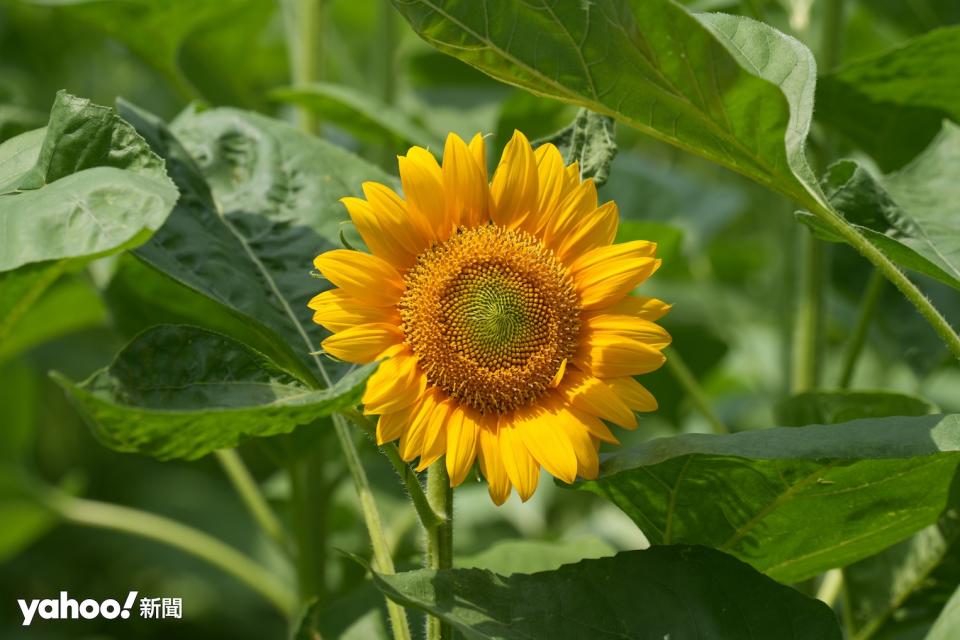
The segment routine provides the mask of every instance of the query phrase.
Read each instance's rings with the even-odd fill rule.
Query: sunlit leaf
[[[372,366],[360,367],[326,390],[312,389],[261,354],[225,336],[185,325],[158,325],[135,338],[109,366],[78,385],[55,373],[54,378],[68,393],[101,443],[120,451],[145,453],[161,459],[179,458],[194,459],[221,448],[236,446],[242,437],[277,435],[357,403]]]
[[[716,14],[693,15],[670,0],[604,0],[585,3],[570,2],[539,5],[498,0],[485,3],[483,12],[468,0],[394,0],[395,5],[424,39],[438,49],[466,61],[499,80],[612,117],[643,132],[714,161],[799,200],[807,202],[816,189],[802,151],[810,121],[816,72],[814,59],[806,46],[762,23],[745,18]]]
[[[925,640],[950,640],[956,637],[960,630],[960,587],[958,587],[944,608]]]
[[[653,440],[630,450],[621,450],[604,459],[598,480],[579,482],[578,487],[610,499],[634,520],[653,544],[703,544],[729,552],[779,581],[795,582],[871,555],[936,521],[950,500],[950,487],[960,461],[960,415],[866,419],[835,425],[767,429],[722,436],[691,434]]]
[[[776,638],[786,640],[840,640],[841,634],[834,615],[825,605],[764,577],[745,564],[715,550],[694,546],[668,546],[620,553],[613,557],[582,561],[551,571],[506,577],[478,569],[422,570],[392,575],[373,574],[375,583],[391,600],[440,616],[469,639],[523,639],[636,638],[641,639]]]

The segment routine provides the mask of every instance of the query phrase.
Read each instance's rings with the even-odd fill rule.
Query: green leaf
[[[28,264],[46,261],[95,256],[138,245],[163,223],[176,199],[177,191],[165,173],[163,161],[155,155],[133,129],[111,110],[61,92],[57,96],[42,143],[36,134],[26,134],[0,145],[0,214],[5,230],[0,247],[0,271],[7,271]],[[28,156],[34,159],[33,165],[26,169]]]
[[[936,407],[922,398],[893,392],[881,391],[811,391],[788,397],[778,402],[775,411],[777,423],[784,426],[802,426],[812,424],[834,424],[864,418],[875,418],[891,416],[921,416],[930,414],[936,411]]]
[[[120,451],[145,453],[161,459],[194,459],[218,449],[236,446],[243,436],[266,436],[290,432],[296,427],[357,403],[373,366],[369,365],[352,371],[327,390],[313,390],[261,354],[225,336],[194,327],[179,325],[159,325],[138,336],[120,352],[112,364],[78,385],[56,373],[53,378],[65,389],[100,441],[107,446]]]
[[[583,561],[551,571],[506,577],[478,569],[422,570],[392,575],[373,574],[376,586],[395,602],[431,613],[450,623],[468,639],[509,639],[551,638],[558,640],[585,638],[619,638],[692,640],[714,638],[772,638],[798,640],[825,640],[842,638],[834,615],[825,605],[766,578],[726,554],[697,546],[671,546],[619,553],[614,557]]]
[[[42,126],[45,122],[45,115],[33,109],[13,104],[0,104],[0,142],[19,134]]]
[[[950,486],[960,462],[960,415],[935,415],[860,420],[841,424],[767,429],[721,436],[692,434],[654,440],[605,458],[598,480],[579,482],[577,487],[610,499],[638,524],[652,544],[699,543],[731,553],[779,581],[796,582],[869,556],[936,521],[950,499]]]
[[[896,173],[877,178],[853,161],[843,160],[831,166],[823,182],[832,205],[856,228],[892,260],[901,266],[928,276],[956,289],[960,289],[960,221],[950,204],[960,201],[960,183],[956,180],[960,167],[960,126],[945,121],[940,136],[908,166]],[[798,219],[814,228],[824,239],[837,240],[811,215],[801,214]]]
[[[531,573],[558,569],[561,565],[577,562],[586,558],[597,558],[615,555],[615,549],[599,538],[587,537],[575,539],[555,541],[537,540],[507,540],[499,542],[474,555],[456,558],[457,568],[476,568],[488,570],[506,576],[523,573]]]
[[[920,637],[920,633],[932,625],[944,603],[960,581],[960,515],[954,510],[947,510],[936,525],[925,528],[910,538],[887,549],[876,555],[845,567],[843,571],[845,589],[850,606],[851,626],[858,640],[875,637]]]
[[[956,70],[960,63],[960,26],[934,30],[884,53],[855,61],[821,77],[817,92],[817,118],[844,135],[869,154],[887,171],[901,167],[923,150],[939,131],[945,117],[960,123],[960,86],[955,80]]]
[[[552,143],[558,147],[566,164],[577,162],[580,170],[581,179],[593,178],[598,187],[603,185],[609,176],[610,169],[617,152],[615,132],[615,122],[612,117],[595,113],[587,109],[580,109],[574,121],[569,125],[535,144]]]
[[[958,587],[944,608],[925,640],[950,640],[955,638],[960,631],[960,587]]]
[[[268,355],[303,378],[320,380],[321,361],[315,356],[323,331],[312,323],[312,313],[306,306],[310,298],[328,285],[309,276],[314,256],[337,246],[338,228],[347,215],[338,198],[358,194],[363,180],[392,181],[379,170],[351,154],[278,121],[232,109],[184,113],[175,123],[173,133],[155,117],[123,102],[118,107],[165,160],[183,196],[166,224],[149,243],[134,252],[137,258],[169,278],[223,308],[224,312],[248,324],[248,331],[232,337],[245,341],[252,330],[263,337],[257,344],[269,343]],[[228,324],[217,321],[216,329],[230,331]]]
[[[502,81],[612,117],[647,134],[721,164],[802,202],[818,199],[817,189],[804,157],[803,146],[810,123],[816,74],[814,58],[804,45],[766,25],[746,18],[716,14],[693,15],[671,0],[568,2],[544,5],[496,0],[486,3],[482,12],[469,0],[394,0],[394,4],[426,42]]]
[[[402,111],[380,101],[368,94],[343,85],[328,83],[315,83],[310,85],[279,88],[271,91],[271,97],[281,101],[303,106],[319,114],[321,118],[343,129],[362,141],[385,144],[394,149],[405,152],[408,147],[415,145],[438,151],[443,148],[443,140],[416,123]]]

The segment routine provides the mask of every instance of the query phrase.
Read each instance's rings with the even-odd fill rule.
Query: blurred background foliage
[[[302,64],[287,49],[298,28],[287,3],[270,0],[1,0],[0,5],[0,141],[44,124],[57,89],[107,104],[122,96],[169,120],[190,104],[236,106],[287,119],[314,118],[321,135],[395,172],[395,155],[415,143],[438,151],[446,131],[492,133],[488,146],[497,153],[516,127],[535,140],[569,124],[575,109],[503,85],[420,41],[386,1],[327,0],[322,3],[321,83],[304,85]],[[793,222],[789,202],[738,176],[623,127],[618,132],[619,153],[600,198],[617,200],[624,220],[620,239],[647,238],[659,241],[665,265],[644,291],[676,304],[664,323],[675,338],[675,348],[700,383],[718,418],[733,432],[777,425],[776,404],[789,394],[798,237],[808,231]],[[36,476],[85,495],[172,516],[218,536],[282,571],[215,461],[167,462],[116,453],[97,444],[46,372],[55,368],[76,381],[105,365],[134,333],[158,320],[143,300],[157,284],[124,258],[102,260],[57,282],[0,348],[0,492],[25,466]],[[0,503],[0,638],[273,638],[286,634],[286,622],[249,590],[189,556],[120,534],[64,526],[15,496]],[[493,507],[481,482],[457,490],[457,564],[517,572],[643,545],[642,535],[625,515],[606,502],[544,482],[531,503]],[[384,634],[383,603],[345,552],[367,555],[366,535],[330,429],[320,423],[240,450],[282,514],[290,495],[289,483],[273,462],[271,448],[309,441],[328,456],[316,495],[317,530],[327,536],[328,559],[322,580],[327,604],[317,617],[324,637],[372,638]],[[947,412],[960,411],[960,375],[931,329],[889,285],[882,297],[851,387],[894,390],[918,396]],[[841,65],[877,55],[940,27],[960,23],[960,3],[952,1],[848,0]],[[134,588],[144,595],[183,597],[183,621],[113,623],[100,620],[21,629],[14,601],[67,591],[76,596],[109,598]],[[814,161],[827,147],[887,171],[903,165],[931,140],[943,118],[959,119],[960,114],[935,103],[906,119],[908,128],[873,150],[836,106],[815,124],[811,145]],[[872,269],[847,246],[832,245],[830,253],[821,380],[825,388],[837,387],[844,352]],[[761,19],[818,50],[825,3],[818,0],[701,0],[684,3],[692,10],[729,12]],[[420,563],[416,523],[390,467],[368,442],[363,451],[401,570]],[[667,367],[644,380],[662,405],[636,432],[621,434],[625,445],[660,435],[711,430],[710,424]],[[957,291],[924,280],[925,290],[949,318],[960,316]],[[822,99],[837,105],[855,99],[828,78],[820,80]]]

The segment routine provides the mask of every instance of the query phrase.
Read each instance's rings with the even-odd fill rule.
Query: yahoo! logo
[[[17,600],[23,615],[23,626],[29,626],[36,615],[45,620],[58,620],[83,618],[88,620],[100,617],[107,619],[115,619],[119,617],[127,620],[131,615],[130,610],[133,606],[138,592],[133,591],[129,593],[122,607],[118,601],[113,599],[108,599],[101,602],[91,599],[85,599],[80,602],[70,597],[66,591],[61,591],[58,599],[35,599],[28,602],[22,598]]]

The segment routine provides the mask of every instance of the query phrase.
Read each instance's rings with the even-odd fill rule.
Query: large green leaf
[[[795,582],[866,557],[933,523],[949,503],[951,482],[960,463],[960,415],[862,419],[842,424],[768,429],[721,436],[691,434],[653,440],[631,450],[622,451],[605,458],[598,479],[579,483],[578,487],[608,498],[627,513],[654,544],[688,543],[709,545],[735,555],[782,582]]]
[[[54,103],[45,135],[27,133],[0,145],[0,215],[4,233],[0,238],[0,271],[7,271],[30,263],[98,255],[139,244],[164,222],[176,198],[176,189],[165,173],[163,161],[153,153],[137,133],[112,110],[60,92]]]
[[[831,167],[823,181],[833,207],[892,260],[906,268],[928,276],[960,290],[960,216],[956,215],[956,204],[960,199],[960,183],[956,180],[960,167],[960,126],[944,121],[940,135],[923,153],[901,171],[877,178],[853,161],[841,161]],[[799,213],[800,220],[809,224],[827,239],[838,239],[822,228],[815,217]]]
[[[208,299],[248,325],[248,331],[234,337],[245,341],[252,330],[264,337],[257,345],[269,344],[268,355],[286,368],[297,369],[301,377],[320,379],[321,360],[315,354],[323,333],[311,320],[312,313],[306,306],[310,298],[329,284],[309,277],[313,257],[333,247],[346,214],[338,198],[358,194],[363,180],[391,181],[382,172],[349,153],[277,121],[232,109],[182,114],[172,132],[156,118],[124,102],[118,107],[166,161],[182,195],[167,223],[152,240],[134,252],[137,258],[181,285]],[[225,323],[217,323],[217,330],[230,330]]]
[[[956,83],[956,71],[960,63],[960,27],[955,26],[932,31],[882,54],[853,62],[821,77],[817,92],[817,118],[842,133],[874,157],[884,170],[891,170],[902,166],[919,153],[935,136],[946,117],[960,123],[960,83]]]
[[[261,354],[225,336],[194,327],[179,325],[159,325],[138,336],[119,353],[112,364],[78,385],[57,374],[53,377],[66,390],[101,442],[119,451],[146,453],[161,459],[179,458],[194,459],[220,448],[236,446],[243,436],[267,436],[282,433],[357,403],[373,365],[354,370],[328,389],[317,390],[307,386]]]
[[[47,128],[22,134],[0,145],[0,324],[0,339],[7,339],[41,295],[61,274],[94,258],[140,244],[164,222],[177,198],[177,190],[165,173],[164,164],[135,131],[112,110],[61,92],[54,102]]]
[[[811,119],[816,72],[814,59],[806,46],[766,25],[749,19],[719,14],[693,15],[671,0],[604,0],[539,4],[498,0],[485,1],[482,11],[470,0],[393,0],[417,33],[439,50],[464,60],[499,80],[615,118],[650,135],[724,165],[804,203],[818,197],[802,151]]]
[[[781,586],[726,554],[698,546],[671,546],[624,552],[613,557],[583,561],[546,572],[506,577],[478,569],[422,570],[392,575],[373,574],[375,583],[391,600],[431,613],[453,624],[467,639],[511,639],[551,638],[557,640],[588,638],[628,638],[640,640],[706,640],[710,638],[774,638],[785,640],[826,640],[842,638],[835,617],[828,607],[787,587]]]

